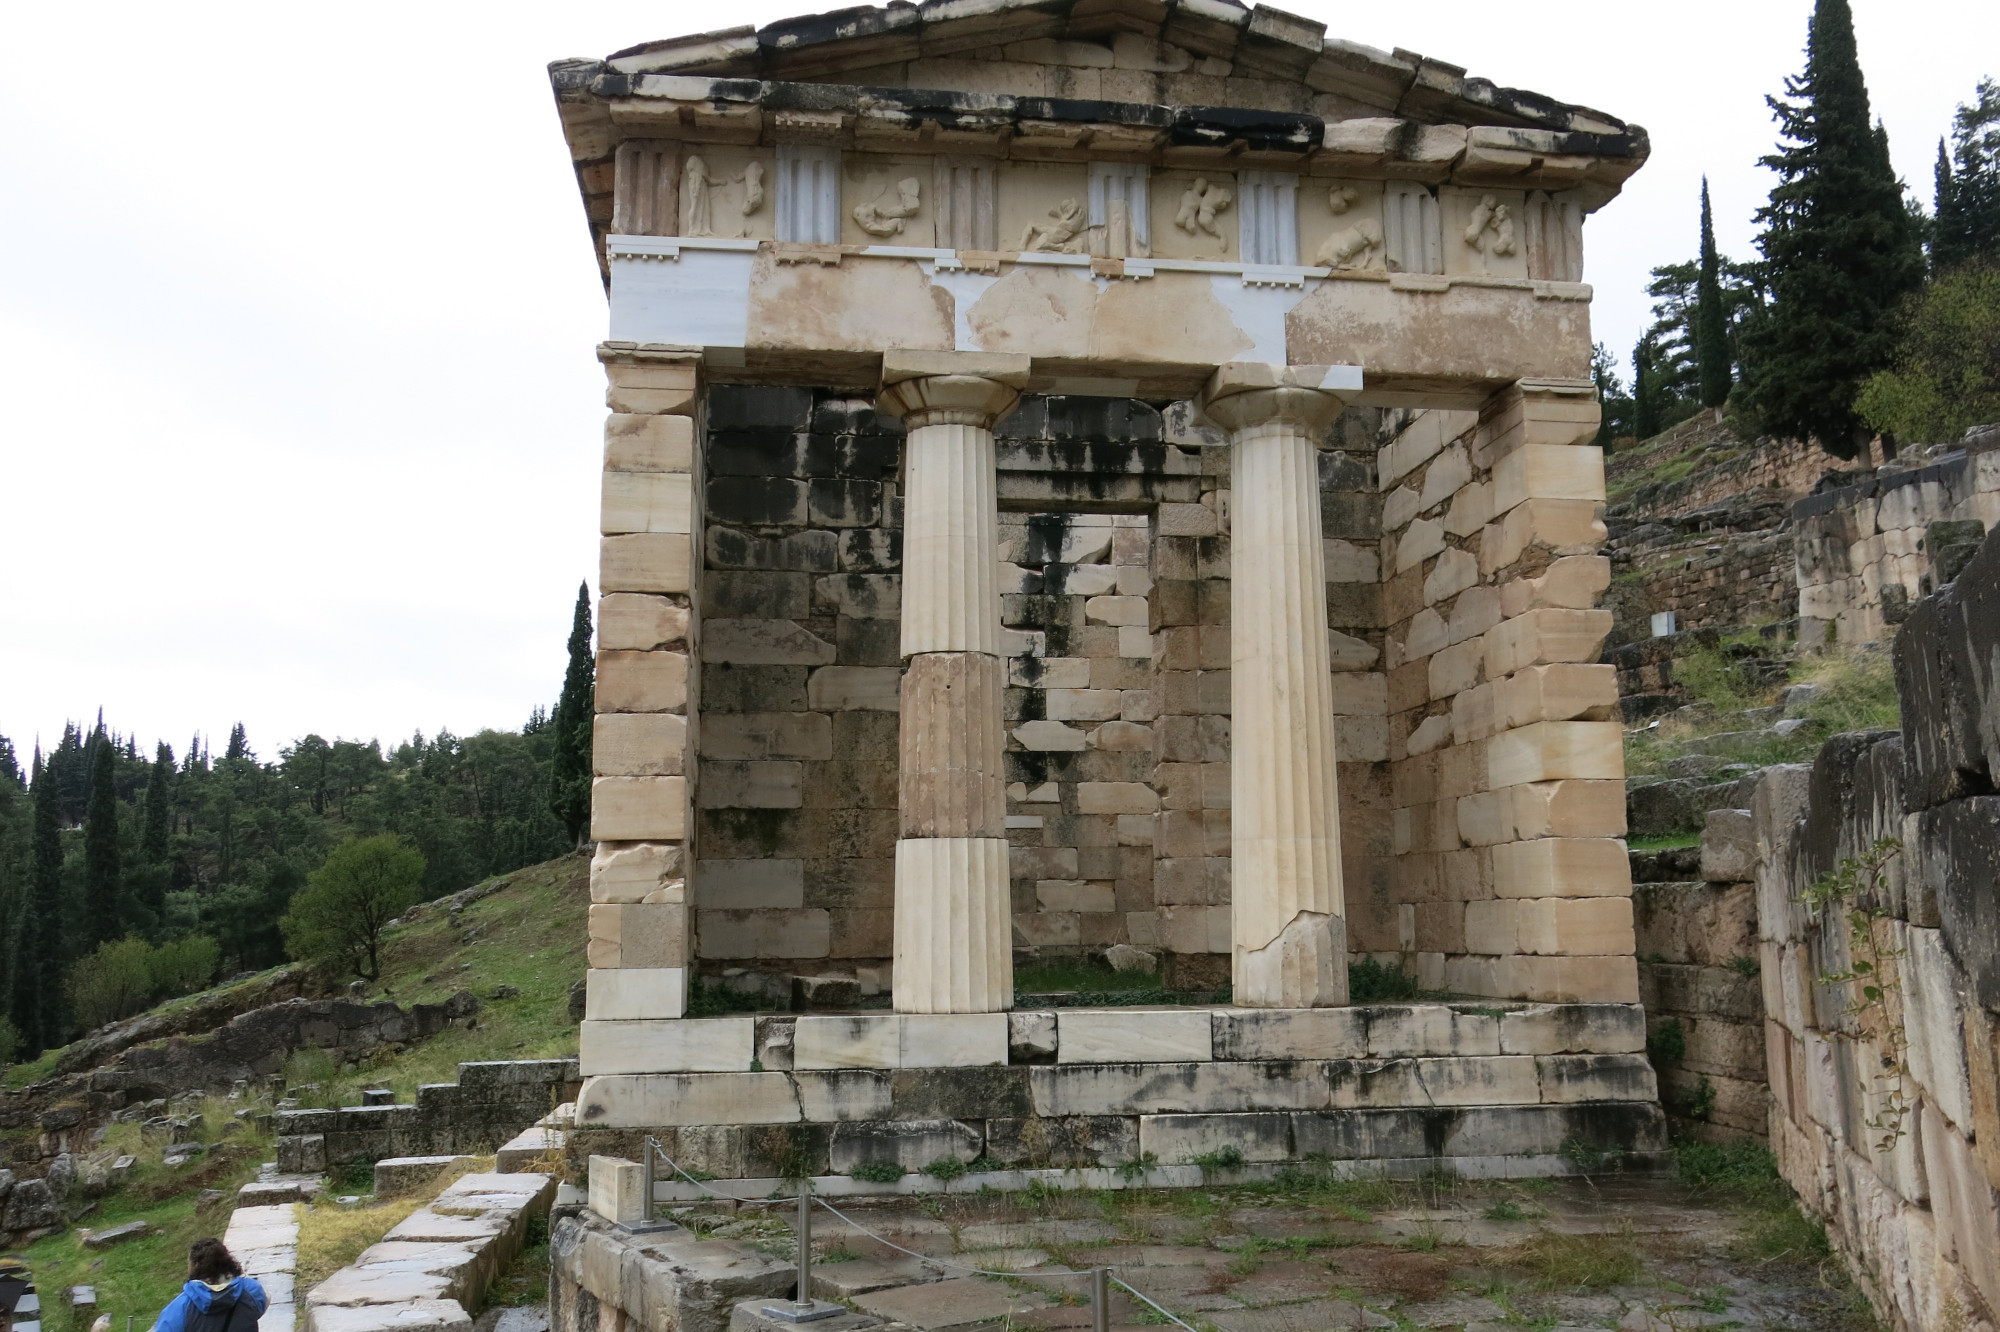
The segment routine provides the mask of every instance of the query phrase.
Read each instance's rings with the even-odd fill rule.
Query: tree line
[[[0,735],[0,1063],[58,1046],[97,1023],[138,1011],[158,997],[202,989],[218,976],[268,967],[295,955],[340,962],[353,956],[349,942],[307,927],[313,890],[327,898],[350,868],[322,874],[339,848],[357,840],[391,848],[408,901],[427,900],[576,848],[587,825],[593,676],[588,588],[579,590],[564,686],[554,713],[537,707],[520,729],[422,735],[392,745],[308,734],[261,757],[242,723],[232,727],[220,755],[199,735],[179,751],[163,740],[147,748],[99,715],[92,726],[67,725],[55,744],[24,756],[15,742]]]
[[[1856,458],[1880,435],[1893,453],[1899,443],[1948,443],[1970,426],[2000,419],[2000,84],[1984,78],[1938,142],[1935,211],[1924,214],[1893,171],[1885,128],[1873,120],[1847,0],[1817,0],[1809,28],[1804,70],[1768,101],[1780,128],[1777,147],[1761,160],[1778,178],[1759,213],[1758,259],[1736,262],[1717,250],[1707,182],[1701,187],[1696,255],[1651,270],[1652,322],[1633,349],[1629,387],[1608,348],[1597,347],[1593,368],[1606,414],[1598,442],[1650,437],[1706,409],[1724,410],[1736,434],[1813,439],[1837,458]]]

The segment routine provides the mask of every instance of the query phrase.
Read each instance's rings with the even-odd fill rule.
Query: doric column
[[[893,988],[896,1011],[908,1013],[998,1012],[1012,1006],[1011,915],[1005,818],[1002,696],[1005,680],[997,575],[998,533],[993,425],[1015,406],[1027,367],[1025,357],[959,356],[947,353],[890,353],[886,356],[880,408],[901,418],[909,431],[905,450],[901,651],[906,663],[901,695],[900,826],[896,857]]]
[[[1331,389],[1358,389],[1360,371],[1351,367],[1290,367],[1237,363],[1219,367],[1202,396],[1205,414],[1229,432],[1231,452],[1231,848],[1233,985],[1236,1004],[1261,1007],[1314,1007],[1346,1004],[1348,992],[1333,709],[1318,472],[1319,441],[1345,404]]]

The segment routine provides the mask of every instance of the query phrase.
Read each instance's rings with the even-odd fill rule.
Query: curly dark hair
[[[212,1236],[193,1241],[189,1249],[188,1279],[213,1284],[242,1275],[242,1269],[221,1240]]]

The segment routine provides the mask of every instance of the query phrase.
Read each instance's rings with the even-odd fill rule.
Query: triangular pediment
[[[1618,135],[1629,128],[1612,116],[1467,75],[1459,66],[1401,49],[1387,52],[1327,35],[1323,24],[1264,6],[1247,7],[1232,0],[933,0],[843,10],[646,43],[608,56],[605,68],[627,75],[676,74],[1126,103],[1230,107],[1341,119],[1391,115],[1422,124],[1489,125]]]

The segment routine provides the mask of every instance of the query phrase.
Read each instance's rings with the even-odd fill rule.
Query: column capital
[[[1361,369],[1355,366],[1289,366],[1252,362],[1229,362],[1218,366],[1197,400],[1204,415],[1232,433],[1252,426],[1280,422],[1316,431],[1326,429],[1361,386]]]
[[[1019,403],[1019,391],[1014,386],[984,375],[951,373],[916,376],[885,384],[877,398],[877,408],[900,419],[908,429],[947,424],[966,425],[989,430]]]

